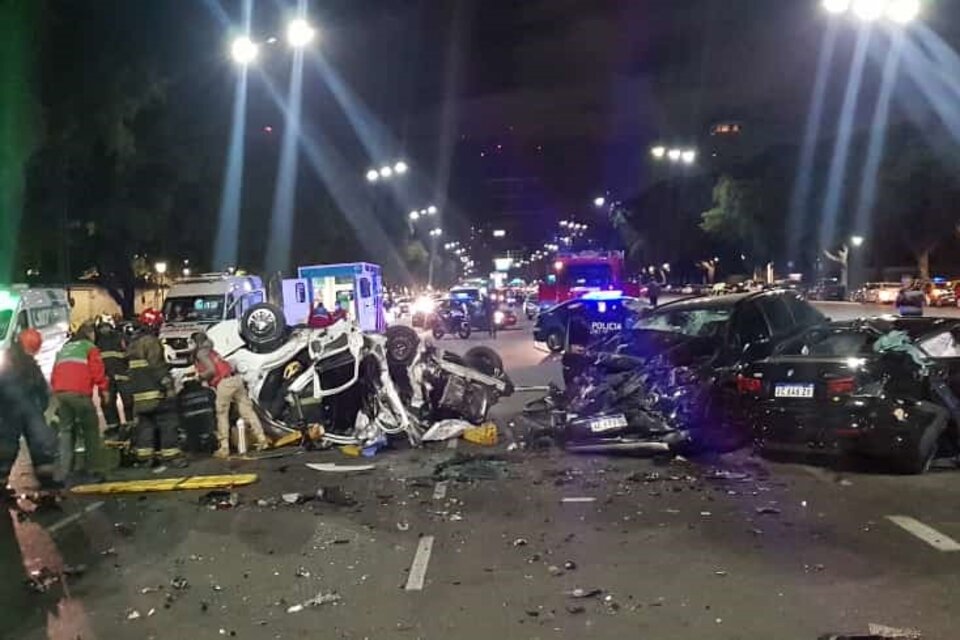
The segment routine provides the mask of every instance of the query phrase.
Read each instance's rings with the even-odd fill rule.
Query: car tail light
[[[854,378],[850,377],[827,380],[826,387],[827,395],[829,396],[852,395],[856,388],[856,383]]]
[[[742,395],[759,395],[762,391],[762,380],[755,378],[739,375],[737,378],[737,385],[738,393]]]

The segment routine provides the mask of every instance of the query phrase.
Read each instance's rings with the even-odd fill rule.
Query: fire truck
[[[539,305],[541,309],[596,291],[621,291],[623,295],[638,297],[642,294],[640,284],[626,282],[624,270],[624,253],[619,251],[584,251],[575,253],[562,252],[557,254],[550,273],[539,286]]]

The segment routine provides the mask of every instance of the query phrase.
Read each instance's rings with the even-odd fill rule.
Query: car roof
[[[724,309],[731,309],[736,305],[743,300],[754,297],[758,297],[761,293],[754,292],[752,293],[741,293],[710,297],[705,297],[701,296],[697,297],[687,298],[662,305],[656,308],[656,312],[663,311],[713,309],[721,310]]]

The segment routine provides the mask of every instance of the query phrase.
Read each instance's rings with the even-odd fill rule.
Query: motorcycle
[[[472,330],[470,322],[461,314],[449,313],[451,314],[437,315],[432,325],[432,334],[434,338],[438,340],[443,338],[449,332],[455,331],[456,335],[462,339],[467,339],[471,336]]]
[[[459,360],[422,343],[414,330],[401,326],[390,327],[384,335],[363,333],[358,326],[343,318],[324,328],[286,327],[282,310],[266,302],[250,307],[240,320],[223,321],[206,332],[218,352],[228,361],[243,380],[265,427],[276,435],[298,431],[306,434],[309,425],[323,425],[325,442],[369,446],[387,436],[405,434],[412,446],[418,446],[426,424],[440,417],[462,417],[478,424],[485,419],[489,408],[500,396],[512,394],[512,384],[503,372],[502,362],[494,351],[469,353]]]

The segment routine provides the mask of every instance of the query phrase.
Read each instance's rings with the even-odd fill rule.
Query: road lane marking
[[[591,503],[596,501],[596,497],[563,497],[561,500],[562,503]]]
[[[449,440],[447,446],[448,449],[456,449],[458,446],[459,439],[458,438],[454,438],[454,439]]]
[[[825,482],[832,482],[829,474],[822,469],[817,467],[813,467],[804,465],[800,467],[808,474],[814,478],[820,481]]]
[[[85,515],[101,508],[104,504],[101,500],[90,504],[83,508],[82,510],[65,517],[51,525],[47,530],[52,534],[62,529],[79,520]]]
[[[433,495],[433,500],[442,500],[446,497],[447,493],[448,485],[447,481],[441,481],[436,484]]]
[[[421,591],[424,586],[425,579],[434,541],[434,536],[425,536],[420,539],[417,550],[414,557],[405,587],[405,591]]]
[[[925,524],[911,517],[899,515],[887,515],[887,519],[926,543],[938,550],[944,552],[960,551],[960,544],[948,536]]]

